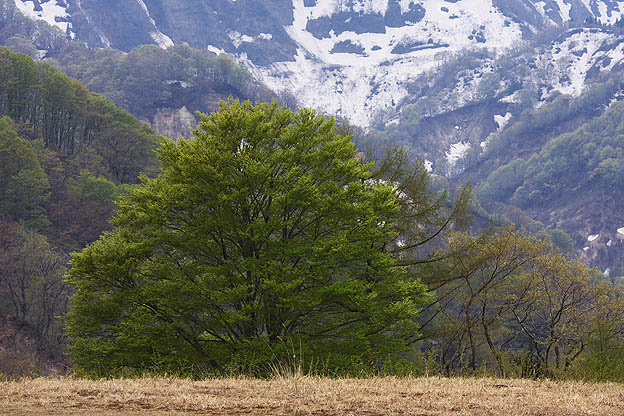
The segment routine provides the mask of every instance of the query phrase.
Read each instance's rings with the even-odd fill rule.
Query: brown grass
[[[574,382],[481,379],[411,378],[329,379],[295,376],[267,381],[252,379],[218,379],[195,382],[189,380],[148,378],[142,379],[93,381],[68,378],[55,379],[45,378],[0,382],[0,415],[137,415],[175,415],[182,414],[215,415],[502,415],[624,415],[624,386],[615,384],[590,384]]]

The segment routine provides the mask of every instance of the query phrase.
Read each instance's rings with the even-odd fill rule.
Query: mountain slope
[[[445,55],[468,48],[484,47],[491,51],[501,51],[546,29],[562,24],[579,24],[589,18],[605,23],[613,23],[622,16],[624,2],[610,0],[411,0],[217,0],[213,2],[160,0],[112,1],[95,0],[14,0],[23,14],[55,24],[71,36],[86,41],[89,45],[110,47],[126,51],[145,43],[154,43],[163,47],[183,43],[196,47],[233,54],[246,64],[273,90],[290,90],[305,104],[348,117],[356,124],[367,125],[378,111],[395,107],[408,93],[407,83],[423,72],[436,69]]]
[[[563,193],[546,193],[547,199],[523,204],[514,196],[518,188],[528,189],[523,182],[531,155],[541,155],[544,165],[562,155],[545,152],[551,142],[601,116],[612,102],[624,96],[621,80],[624,67],[624,33],[621,26],[624,2],[608,0],[380,0],[230,0],[200,1],[142,0],[119,2],[96,0],[15,0],[16,5],[28,16],[49,21],[67,32],[69,37],[86,41],[91,47],[103,46],[127,51],[145,42],[165,47],[185,43],[217,53],[227,51],[275,91],[288,91],[302,103],[349,119],[350,123],[372,127],[359,142],[380,148],[389,143],[405,145],[414,158],[422,158],[433,172],[454,181],[472,180],[484,211],[551,233],[560,228],[570,235],[574,251],[604,271],[611,268],[611,275],[624,275],[624,265],[618,264],[618,221],[624,214],[615,200],[623,189],[619,182],[611,183],[608,197],[601,198],[589,178],[598,166],[585,165],[577,174],[584,179],[565,183]],[[549,183],[533,178],[535,190]],[[586,240],[597,234],[609,237],[598,246],[602,238]],[[599,150],[608,152],[607,144],[595,143]],[[608,136],[619,140],[618,133],[604,132]],[[620,147],[611,143],[617,153]]]

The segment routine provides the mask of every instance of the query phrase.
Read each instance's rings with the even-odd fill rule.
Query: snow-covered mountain
[[[24,15],[56,25],[70,37],[94,46],[128,51],[147,42],[165,48],[173,44],[185,44],[217,53],[225,52],[237,58],[273,91],[284,91],[304,105],[346,117],[352,123],[369,127],[366,139],[381,148],[387,142],[404,146],[435,173],[461,183],[470,180],[487,213],[505,216],[512,222],[536,227],[535,231],[563,230],[571,237],[572,250],[586,262],[613,276],[624,276],[624,227],[623,182],[600,188],[596,179],[611,169],[615,178],[622,175],[624,145],[618,129],[586,136],[613,139],[609,146],[596,142],[583,151],[593,159],[574,171],[573,180],[550,178],[552,184],[538,173],[531,161],[541,155],[545,167],[562,163],[563,155],[551,152],[552,143],[566,140],[607,112],[624,94],[624,1],[600,0],[3,0],[13,2]],[[497,192],[486,189],[497,184]]]
[[[467,49],[486,48],[498,55],[556,25],[581,23],[589,18],[605,23],[615,23],[624,13],[624,1],[604,0],[215,0],[13,0],[20,11],[29,17],[43,19],[93,46],[105,46],[126,51],[140,44],[153,43],[166,47],[172,44],[187,43],[192,46],[232,54],[245,64],[272,89],[290,91],[303,104],[318,108],[328,113],[346,116],[355,124],[367,125],[380,110],[391,109],[407,96],[409,83],[422,73],[436,70],[448,55]],[[584,80],[583,69],[592,55],[591,46],[601,44],[606,39],[590,36],[586,43],[591,44],[586,59],[571,78],[571,84],[561,86],[562,91],[578,91]],[[615,54],[612,61],[623,58]]]

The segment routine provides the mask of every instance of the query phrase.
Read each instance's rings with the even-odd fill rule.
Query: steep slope
[[[196,47],[233,54],[246,64],[273,90],[290,90],[304,104],[348,117],[356,124],[367,125],[378,111],[395,107],[408,93],[407,83],[423,72],[435,69],[446,55],[468,48],[482,47],[499,52],[550,27],[566,23],[579,24],[589,18],[611,24],[621,17],[624,3],[612,0],[421,0],[244,0],[188,1],[158,0],[114,1],[94,0],[14,0],[24,14],[54,23],[71,36],[85,41],[92,46],[105,46],[127,51],[141,44],[154,43],[163,47],[183,43]]]
[[[188,136],[197,123],[194,111],[211,112],[216,108],[219,101],[231,96],[235,98],[267,101],[276,96],[244,68],[225,54],[218,56],[208,50],[192,48],[185,44],[175,45],[167,49],[154,45],[141,45],[127,53],[111,48],[93,48],[76,39],[64,14],[51,13],[59,10],[56,5],[51,9],[51,2],[41,4],[42,12],[32,11],[24,16],[12,0],[0,0],[0,45],[4,45],[17,52],[22,52],[37,60],[44,60],[84,84],[92,91],[102,94],[150,125],[160,134],[175,138],[181,135]]]
[[[302,103],[349,119],[352,124],[375,127],[359,142],[380,148],[388,142],[407,146],[413,157],[424,159],[432,171],[453,181],[471,180],[486,212],[506,215],[510,220],[534,226],[539,219],[548,232],[561,228],[572,237],[574,251],[592,264],[615,275],[624,274],[616,249],[618,221],[624,214],[618,204],[609,202],[621,193],[621,183],[612,184],[609,198],[600,198],[591,181],[566,182],[567,191],[524,206],[512,196],[522,184],[519,179],[492,189],[490,185],[511,171],[516,178],[524,178],[526,165],[533,154],[539,155],[557,137],[574,131],[602,114],[611,102],[622,98],[621,74],[624,66],[623,1],[605,0],[348,0],[198,1],[142,0],[114,3],[97,0],[15,1],[24,14],[56,24],[70,36],[96,46],[104,46],[125,51],[146,42],[164,47],[185,43],[217,53],[225,51],[238,59],[275,91],[288,91]],[[586,239],[598,233],[612,243],[606,251]],[[156,117],[174,124],[172,111],[154,109]],[[595,170],[595,166],[577,173],[585,178]],[[544,154],[545,162],[560,155]]]
[[[410,87],[411,91],[394,113],[383,119],[362,138],[362,145],[380,148],[390,143],[405,145],[415,158],[423,158],[432,171],[455,183],[472,182],[484,213],[498,216],[500,221],[511,221],[546,234],[562,229],[571,239],[561,246],[612,277],[624,275],[622,235],[616,231],[623,226],[624,208],[620,202],[624,189],[618,169],[624,162],[618,158],[624,142],[616,124],[608,121],[622,116],[621,100],[624,92],[622,56],[624,38],[621,27],[590,24],[585,27],[562,29],[534,44],[524,44],[496,57],[484,51],[463,52],[452,57],[437,71],[421,75]],[[566,165],[570,152],[586,156]]]
[[[101,233],[111,229],[110,219],[116,209],[115,203],[119,195],[137,181],[140,173],[154,176],[161,166],[154,152],[161,139],[146,125],[102,97],[90,92],[83,86],[49,65],[0,47],[0,216],[0,376],[51,375],[67,372],[69,363],[66,354],[66,343],[61,316],[67,312],[69,295],[73,291],[64,279],[70,252],[80,249],[97,239]]]

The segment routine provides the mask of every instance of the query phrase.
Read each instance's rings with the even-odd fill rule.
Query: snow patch
[[[512,94],[507,96],[500,99],[501,102],[508,103],[517,103],[518,101],[518,99],[519,91],[516,91]]]
[[[395,108],[408,93],[407,84],[422,74],[438,68],[444,55],[468,49],[486,46],[501,52],[513,46],[522,36],[519,24],[510,21],[493,4],[493,0],[465,0],[455,3],[443,3],[449,12],[442,12],[439,0],[401,0],[401,9],[406,12],[412,4],[419,4],[427,11],[422,21],[400,27],[385,27],[384,33],[358,33],[347,31],[337,34],[332,30],[321,40],[306,30],[308,21],[337,14],[339,3],[335,0],[319,0],[311,7],[305,7],[304,0],[293,0],[293,24],[285,29],[288,34],[298,45],[298,51],[292,62],[277,62],[267,67],[259,67],[244,58],[239,59],[249,67],[252,73],[274,91],[289,90],[304,104],[328,113],[348,117],[354,125],[368,126],[375,114]],[[384,14],[388,6],[388,0],[355,0],[350,3],[350,9],[357,14],[374,13]],[[363,46],[363,54],[345,53],[331,53],[336,43],[347,41]],[[481,30],[487,44],[476,43],[472,31],[479,26],[486,27]],[[400,44],[408,46],[406,53],[398,53],[395,48]],[[452,15],[456,15],[457,19],[448,19]]]
[[[623,235],[624,235],[624,227],[617,229],[617,233]]]
[[[613,242],[610,238],[610,240],[608,240],[607,244],[606,242],[607,247],[611,247],[613,244]]]
[[[66,32],[69,28],[71,32],[71,25],[68,21],[69,15],[66,10],[66,7],[59,5],[57,0],[50,0],[46,2],[41,2],[40,5],[42,9],[41,11],[35,11],[35,3],[31,0],[14,0],[15,5],[20,12],[27,17],[33,20],[42,20],[51,25],[57,27]],[[72,38],[76,35],[71,33]]]
[[[592,242],[599,238],[600,234],[595,234],[597,235],[589,235],[587,238],[588,241],[591,242]]]
[[[400,123],[400,117],[401,116],[397,115],[388,120],[385,124],[385,127],[388,127],[392,125],[399,125]]]
[[[192,84],[189,82],[181,80],[167,80],[166,79],[165,84],[169,85],[178,84],[183,88],[187,88],[191,86]]]
[[[621,10],[619,11],[611,9],[611,16],[609,13],[607,5],[603,2],[597,3],[599,14],[599,21],[604,24],[611,25],[615,24],[622,15],[622,6],[624,2],[618,2],[618,8]]]
[[[99,37],[101,41],[107,48],[111,48],[111,43],[109,39],[103,34],[102,33],[98,33]]]
[[[430,161],[425,159],[423,163],[424,163],[424,166],[427,172],[430,173],[433,171],[433,163]]]
[[[158,29],[155,20],[151,16],[149,10],[143,0],[136,0],[139,5],[140,5],[144,12],[147,16],[151,24],[155,30],[149,33],[152,39],[162,48],[166,48],[170,47],[174,45],[173,41],[159,30]]]
[[[216,46],[209,45],[207,47],[206,45],[206,50],[207,50],[216,54],[217,55],[221,54],[225,54],[227,53],[224,49],[215,47]]]
[[[542,0],[542,1],[535,2],[534,4],[538,12],[543,16],[547,15],[546,14],[545,9],[546,2]]]
[[[159,31],[154,31],[156,32],[150,32],[151,37],[161,48],[165,49],[174,45],[173,41],[170,38]]]
[[[470,142],[459,142],[451,145],[449,151],[446,152],[446,156],[449,166],[455,166],[456,162],[464,157],[466,153],[471,146]]]
[[[620,64],[624,59],[624,43],[620,43],[617,47],[610,51],[611,52],[607,55],[611,60],[610,64],[603,68],[603,71],[611,71],[615,65]]]
[[[588,71],[593,67],[600,58],[607,56],[609,52],[600,50],[602,46],[615,39],[614,35],[602,32],[596,32],[586,28],[581,32],[569,37],[562,42],[553,46],[550,52],[540,57],[540,65],[543,75],[551,79],[546,79],[554,88],[551,93],[555,91],[577,97],[581,94],[584,88]]]
[[[583,251],[586,252],[591,248],[587,246],[585,247],[583,247]]]
[[[238,48],[242,43],[247,42],[253,42],[254,38],[250,36],[241,34],[240,32],[236,31],[228,31],[227,34],[230,39],[235,47]]]
[[[568,21],[571,19],[570,12],[572,5],[565,2],[565,0],[555,0],[559,8],[561,17],[564,21]]]
[[[499,131],[503,129],[508,123],[512,116],[512,114],[508,112],[503,116],[504,115],[494,115],[495,122],[497,123]]]

